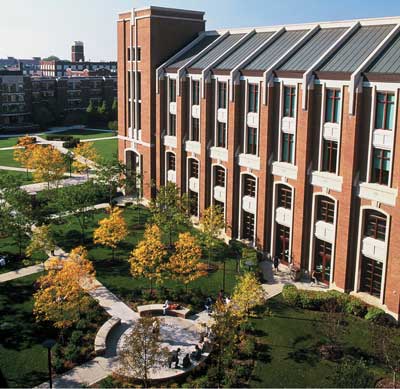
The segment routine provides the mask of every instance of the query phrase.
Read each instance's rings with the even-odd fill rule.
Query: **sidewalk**
[[[31,266],[22,268],[17,270],[8,272],[6,273],[0,274],[0,283],[1,283],[13,280],[30,275],[38,273],[44,271],[44,267],[43,263]]]

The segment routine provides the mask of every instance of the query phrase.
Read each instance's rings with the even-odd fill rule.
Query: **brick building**
[[[102,68],[116,75],[117,71],[117,62],[102,62],[100,61],[96,62],[88,61],[82,62],[84,61],[73,62],[65,60],[42,60],[40,63],[40,67],[41,75],[47,77],[63,77],[68,76],[68,71],[82,71],[86,69],[91,72],[100,71]]]
[[[154,195],[153,181],[159,187],[171,180],[194,201],[193,215],[198,218],[209,204],[219,204],[224,210],[227,222],[232,227],[226,234],[253,245],[270,257],[279,256],[282,262],[298,266],[306,275],[316,269],[322,282],[337,290],[354,293],[370,303],[383,308],[398,318],[400,310],[400,210],[397,199],[400,175],[400,137],[395,135],[399,127],[400,49],[400,18],[388,18],[316,23],[232,30],[206,31],[202,12],[150,7],[120,14],[118,24],[119,156],[132,170],[143,174],[143,192],[147,199]]]

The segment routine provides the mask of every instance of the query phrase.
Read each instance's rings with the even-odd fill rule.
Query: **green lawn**
[[[47,364],[47,351],[41,344],[45,339],[56,335],[55,331],[50,327],[36,323],[32,314],[33,302],[34,283],[40,274],[24,277],[16,280],[0,284],[0,387],[31,387],[39,384],[47,380],[48,375]]]
[[[112,132],[99,131],[95,130],[79,129],[76,129],[72,130],[67,130],[55,133],[54,134],[54,135],[71,135],[75,137],[73,138],[88,139],[103,138],[116,136],[116,134]],[[53,135],[53,134],[49,134],[49,135]]]
[[[0,165],[2,166],[21,167],[20,163],[14,160],[13,156],[14,150],[0,150]]]
[[[15,146],[17,144],[19,136],[11,136],[9,137],[4,137],[0,138],[0,148],[11,147]]]
[[[253,380],[250,384],[251,387],[334,387],[332,376],[336,367],[336,363],[321,359],[318,353],[317,345],[325,335],[322,330],[325,320],[323,314],[319,312],[296,309],[287,305],[281,295],[268,301],[267,305],[272,314],[253,320],[256,333],[263,343],[261,356],[256,363]],[[368,321],[352,316],[346,316],[345,334],[341,335],[341,341],[344,346],[345,354],[358,359],[364,357],[367,361],[371,360],[372,347]],[[379,367],[371,365],[371,370],[377,378],[382,377],[384,371]]]
[[[2,176],[6,176],[6,175],[14,177],[16,180],[17,178],[20,183],[21,181],[21,185],[30,184],[33,182],[33,178],[32,173],[28,173],[28,175],[26,172],[7,170],[0,170],[0,177]]]
[[[108,140],[101,140],[93,142],[94,146],[98,153],[101,157],[108,160],[115,159],[116,159],[118,150],[118,139],[110,139]]]

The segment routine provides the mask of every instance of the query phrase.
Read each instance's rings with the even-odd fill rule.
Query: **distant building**
[[[21,70],[24,75],[40,75],[40,67],[41,57],[34,57],[30,59],[18,59],[13,57],[9,57],[6,59],[0,59],[0,68],[8,70],[15,71]]]
[[[83,42],[79,41],[75,41],[71,49],[71,61],[74,62],[83,62],[85,61],[84,52],[84,46]]]
[[[72,62],[64,60],[49,60],[51,61],[42,60],[40,63],[40,67],[41,75],[47,77],[62,77],[67,76],[67,70],[69,69],[73,71],[82,71],[86,69],[91,72],[96,71],[103,69],[109,70],[112,74],[116,76],[117,68],[117,62],[88,62],[90,61],[82,62]]]

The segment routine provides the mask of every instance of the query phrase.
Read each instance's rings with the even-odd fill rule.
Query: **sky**
[[[74,40],[84,41],[86,59],[97,60],[116,60],[116,23],[119,12],[150,5],[199,10],[204,11],[208,29],[262,26],[281,24],[389,16],[400,16],[400,0],[394,0],[247,0],[117,0],[0,0],[0,58],[11,56],[19,58],[29,58],[35,56],[46,57],[52,54],[64,59],[70,59],[70,47]]]

